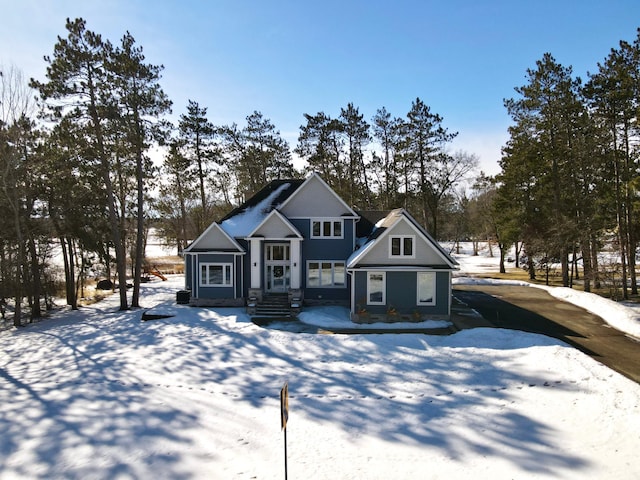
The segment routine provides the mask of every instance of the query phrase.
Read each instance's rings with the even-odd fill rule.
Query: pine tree
[[[419,200],[420,216],[424,224],[428,226],[433,235],[437,237],[437,211],[433,211],[434,201],[440,194],[437,187],[432,180],[436,162],[447,163],[445,146],[457,136],[457,132],[451,133],[442,126],[443,118],[439,115],[431,112],[430,108],[419,98],[415,99],[401,128],[402,136],[400,143],[403,161],[405,161],[406,177],[411,179],[411,188],[416,194]]]
[[[369,144],[371,137],[369,131],[369,124],[364,120],[364,116],[360,113],[358,108],[353,105],[353,103],[349,103],[346,108],[341,109],[340,117],[339,118],[342,124],[341,130],[345,139],[344,143],[346,148],[346,168],[349,185],[348,190],[349,194],[346,198],[351,205],[363,205],[367,206],[371,204],[371,192],[365,159],[365,154],[364,149]]]
[[[305,114],[306,124],[301,126],[298,141],[295,152],[307,161],[309,171],[318,172],[333,190],[344,199],[349,198],[348,176],[343,164],[344,148],[344,140],[342,136],[342,124],[339,120],[333,119],[323,112],[319,112],[315,115]]]
[[[187,113],[180,116],[179,127],[179,138],[181,142],[184,157],[189,160],[191,168],[195,168],[200,202],[200,214],[196,220],[197,230],[201,233],[213,219],[211,209],[212,200],[206,192],[210,189],[212,166],[216,156],[216,148],[213,142],[216,131],[215,127],[207,118],[207,108],[202,106],[196,101],[188,100]]]
[[[573,79],[571,67],[560,66],[548,52],[536,64],[536,68],[527,70],[528,84],[515,89],[521,98],[505,100],[505,106],[516,124],[509,128],[511,137],[505,149],[502,164],[503,171],[502,180],[505,185],[515,195],[527,194],[526,205],[522,210],[526,246],[530,260],[535,254],[553,258],[558,257],[561,263],[563,285],[570,286],[573,278],[570,271],[569,255],[582,248],[584,257],[590,258],[590,240],[585,239],[591,235],[593,210],[590,205],[593,201],[592,186],[595,181],[593,163],[597,156],[590,152],[592,145],[588,139],[593,133],[590,118],[583,105],[580,79]],[[515,187],[524,180],[527,184]],[[530,276],[534,267],[530,264]],[[587,260],[587,271],[591,268]]]
[[[373,117],[371,126],[374,138],[376,139],[381,150],[381,156],[374,155],[374,171],[379,172],[378,183],[378,190],[383,208],[389,209],[399,205],[400,195],[400,180],[403,176],[398,164],[399,133],[402,120],[394,117],[383,107],[377,110],[376,115]]]
[[[134,38],[127,32],[122,38],[120,47],[114,50],[109,57],[107,67],[118,102],[118,109],[121,113],[120,118],[128,155],[135,159],[136,199],[136,239],[135,243],[132,306],[139,307],[140,285],[144,253],[145,211],[144,205],[145,191],[145,181],[151,177],[152,166],[146,152],[153,140],[162,138],[163,133],[160,118],[170,110],[171,103],[159,85],[161,67],[144,63],[145,59],[140,46],[136,46]]]
[[[598,64],[598,72],[591,74],[585,90],[589,105],[603,133],[601,145],[608,162],[607,168],[603,170],[604,181],[609,184],[616,223],[622,268],[622,280],[623,298],[628,298],[628,281],[630,277],[632,293],[637,294],[637,282],[635,274],[635,261],[638,237],[637,203],[633,200],[638,195],[633,182],[640,170],[638,150],[632,146],[640,131],[637,112],[640,107],[640,50],[640,28],[637,37],[633,44],[621,41],[618,49],[613,49],[602,64]]]
[[[53,118],[65,118],[76,124],[86,137],[85,150],[82,156],[85,161],[97,160],[106,193],[112,242],[115,250],[119,284],[120,310],[129,309],[126,290],[126,253],[111,175],[113,171],[111,146],[107,144],[109,140],[108,124],[116,116],[117,106],[110,83],[106,65],[113,50],[112,45],[107,41],[103,41],[101,36],[87,29],[85,20],[79,18],[72,21],[68,19],[66,24],[67,38],[59,37],[54,49],[53,57],[44,57],[48,64],[45,83],[32,80],[31,85],[38,90],[43,101],[45,101]]]
[[[280,133],[269,119],[265,118],[261,112],[254,111],[251,115],[246,117],[246,126],[240,130],[236,124],[221,129],[224,135],[225,145],[224,151],[232,171],[231,176],[235,177],[237,191],[243,197],[252,195],[270,181],[283,178],[291,178],[297,175],[293,167],[290,149],[288,143],[281,137]]]

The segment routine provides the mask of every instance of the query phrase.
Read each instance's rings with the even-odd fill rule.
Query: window
[[[311,238],[343,238],[343,219],[335,220],[321,220],[311,220]]]
[[[417,272],[417,305],[435,305],[436,283],[436,276],[434,272]]]
[[[386,300],[385,290],[386,292],[386,278],[384,272],[368,272],[367,287],[367,303],[370,305],[384,305]]]
[[[390,257],[408,257],[413,258],[415,257],[414,250],[414,236],[390,236]]]
[[[285,244],[266,244],[266,261],[290,261],[290,246]]]
[[[232,286],[232,264],[219,264],[209,263],[207,264],[201,264],[200,269],[200,285],[202,286],[225,287]]]
[[[307,263],[307,287],[329,288],[344,287],[345,285],[345,263],[341,261],[311,261]]]

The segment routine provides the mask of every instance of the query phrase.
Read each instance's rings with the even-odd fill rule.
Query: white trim
[[[431,246],[436,254],[453,270],[458,270],[457,262],[453,259],[445,254],[441,246],[414,220],[407,211],[401,208],[401,213],[393,224],[389,226],[375,239],[368,242],[351,256],[348,262],[349,268],[354,268],[363,257],[377,245],[380,245],[383,239],[389,235],[393,235],[392,231],[401,220],[404,220],[427,244]],[[414,244],[414,253],[418,245]],[[395,258],[402,258],[400,257],[392,257]]]
[[[380,235],[380,236],[371,241],[367,242],[363,247],[356,251],[356,255],[351,258],[348,263],[348,267],[352,267],[356,265],[358,261],[376,245],[380,244],[381,240],[391,231],[400,220],[401,217],[399,217],[391,226],[386,228]]]
[[[263,272],[264,278],[263,283],[265,292],[281,291],[274,288],[273,283],[269,288],[270,282],[274,278],[269,278],[269,267],[273,270],[274,267],[283,267],[284,278],[287,278],[286,274],[287,270],[289,274],[288,279],[289,281],[287,286],[285,279],[284,291],[290,290],[291,286],[292,263],[291,256],[291,244],[289,241],[273,243],[263,243]],[[284,258],[280,260],[269,259],[269,251],[273,252],[273,247],[277,247],[283,247],[283,256],[289,258]]]
[[[420,225],[410,213],[403,209],[402,208],[402,212],[407,219],[409,220],[413,227],[427,242],[431,244],[436,248],[437,252],[445,261],[452,269],[458,270],[459,263],[445,251],[443,247]]]
[[[272,216],[277,216],[294,235],[298,238],[304,238],[301,234],[296,228],[285,216],[281,214],[278,210],[274,209],[259,223],[257,227],[252,230],[246,237],[248,239],[252,237],[258,230],[270,220]],[[274,240],[270,236],[269,240]],[[284,237],[283,240],[288,237]],[[287,238],[289,239],[292,237]],[[280,240],[280,238],[277,239]]]
[[[347,279],[346,262],[343,260],[329,260],[325,259],[323,260],[307,260],[306,265],[306,280],[305,282],[306,288],[313,289],[323,288],[332,289],[343,289],[347,287]],[[319,285],[309,285],[309,273],[310,269],[309,264],[314,263],[319,264],[318,271],[319,275],[318,279]],[[322,263],[327,263],[331,264],[331,284],[327,285],[322,284]],[[344,271],[344,282],[341,284],[335,284],[335,268],[336,264],[342,264]]]
[[[416,259],[416,235],[397,235],[389,234],[388,247],[389,247],[388,254],[388,258],[391,259],[407,258]],[[392,244],[394,239],[400,239],[400,255],[393,255],[393,248]],[[405,255],[405,247],[404,240],[408,238],[411,239],[411,255]]]
[[[386,272],[382,271],[367,271],[367,305],[386,305]],[[371,275],[382,275],[382,302],[372,302],[371,300],[370,279]]]
[[[419,306],[436,306],[437,302],[437,276],[436,272],[432,271],[423,271],[421,272],[416,272],[416,304]],[[420,275],[428,275],[432,277],[433,286],[433,293],[431,302],[420,302]]]
[[[199,264],[198,269],[198,281],[200,287],[211,288],[234,288],[234,262],[230,263],[220,262],[204,262]],[[202,273],[202,268],[207,267],[207,271],[211,267],[222,267],[222,283],[217,284],[205,283],[203,282]],[[227,267],[229,267],[229,282],[226,282],[227,278]]]
[[[290,278],[290,289],[300,289],[302,284],[301,279],[302,270],[301,265],[301,239],[291,239],[290,244],[290,259],[291,263]]]
[[[313,217],[309,219],[309,239],[321,239],[325,240],[334,239],[344,239],[344,232],[345,226],[343,217]],[[320,235],[314,235],[314,222],[320,223]],[[326,222],[330,222],[330,235],[324,235],[324,227]],[[335,223],[340,222],[340,235],[334,235],[335,231]]]
[[[193,260],[192,263],[192,285],[195,292],[195,298],[199,298],[199,287],[198,276],[199,278],[198,270],[199,258],[198,260],[199,255],[196,253],[195,255],[191,255]]]
[[[351,313],[355,313],[356,303],[355,299],[356,295],[356,284],[353,270],[350,270],[345,267],[345,270],[348,275],[351,275],[351,292],[350,307],[350,311]]]
[[[240,278],[240,297],[244,297],[244,280],[245,282],[244,275],[244,262],[245,257],[243,256],[242,255],[240,265],[240,269],[241,273],[239,277],[237,276],[234,278]],[[236,294],[236,290],[234,287],[234,298],[239,298]]]
[[[262,240],[261,238],[249,238],[250,246],[250,288],[255,289],[261,288],[262,274],[261,276],[262,266],[262,250],[261,246]]]
[[[378,264],[374,265],[373,264],[362,267],[349,268],[354,271],[374,270],[385,271],[422,271],[445,272],[449,272],[454,271],[448,268],[435,268],[430,266],[416,265],[398,265]]]
[[[212,222],[206,230],[199,236],[186,248],[182,251],[188,253],[192,251],[197,245],[210,231],[216,228],[227,238],[234,248],[235,248],[240,252],[244,252],[244,249],[216,222]],[[210,251],[218,251],[214,249],[210,249]],[[224,253],[230,253],[229,251]]]

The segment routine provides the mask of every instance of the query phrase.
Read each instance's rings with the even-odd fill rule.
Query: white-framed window
[[[346,270],[344,261],[307,261],[307,287],[312,288],[336,288],[345,287],[346,283]]]
[[[231,263],[202,263],[200,266],[200,285],[206,287],[228,287],[233,285],[233,268]]]
[[[415,236],[411,235],[405,235],[401,236],[389,236],[389,256],[392,258],[402,257],[411,258],[415,258]]]
[[[435,305],[436,301],[436,276],[435,272],[417,272],[417,305]]]
[[[339,218],[337,219],[311,219],[311,238],[343,238],[344,224],[344,220]]]
[[[385,272],[367,272],[367,304],[372,305],[382,305],[386,304],[386,276]]]

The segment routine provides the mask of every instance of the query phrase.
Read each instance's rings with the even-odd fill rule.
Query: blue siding
[[[300,231],[304,238],[301,246],[302,264],[301,273],[305,299],[333,302],[348,302],[350,289],[350,277],[346,275],[346,287],[332,288],[307,288],[306,284],[307,274],[307,261],[344,261],[346,267],[346,261],[353,251],[355,237],[355,220],[350,218],[345,218],[343,224],[343,238],[311,238],[311,219],[295,219],[291,220],[295,227]]]
[[[346,261],[353,251],[355,237],[355,220],[350,218],[345,218],[343,224],[343,238],[336,239],[332,238],[311,238],[311,219],[294,219],[290,221],[300,231],[304,238],[301,246],[302,264],[301,273],[305,299],[312,300],[341,301],[349,301],[350,279],[347,275],[345,288],[306,288],[307,268],[307,261],[342,261]]]
[[[440,315],[447,315],[449,311],[449,272],[436,272],[436,306],[417,305],[417,272],[386,271],[386,305],[367,305],[367,271],[356,271],[354,275],[355,286],[354,291],[355,296],[354,307],[356,311],[361,307],[373,314],[381,314],[386,313],[388,308],[392,307],[402,314],[410,314],[416,312],[423,314]]]
[[[242,260],[240,256],[229,254],[197,254],[197,266],[194,272],[187,268],[189,277],[192,281],[191,289],[193,298],[210,299],[224,299],[238,297],[242,295],[241,290],[243,274],[241,268]],[[233,285],[229,287],[210,287],[199,285],[200,265],[204,263],[230,263],[235,265],[233,280]]]

